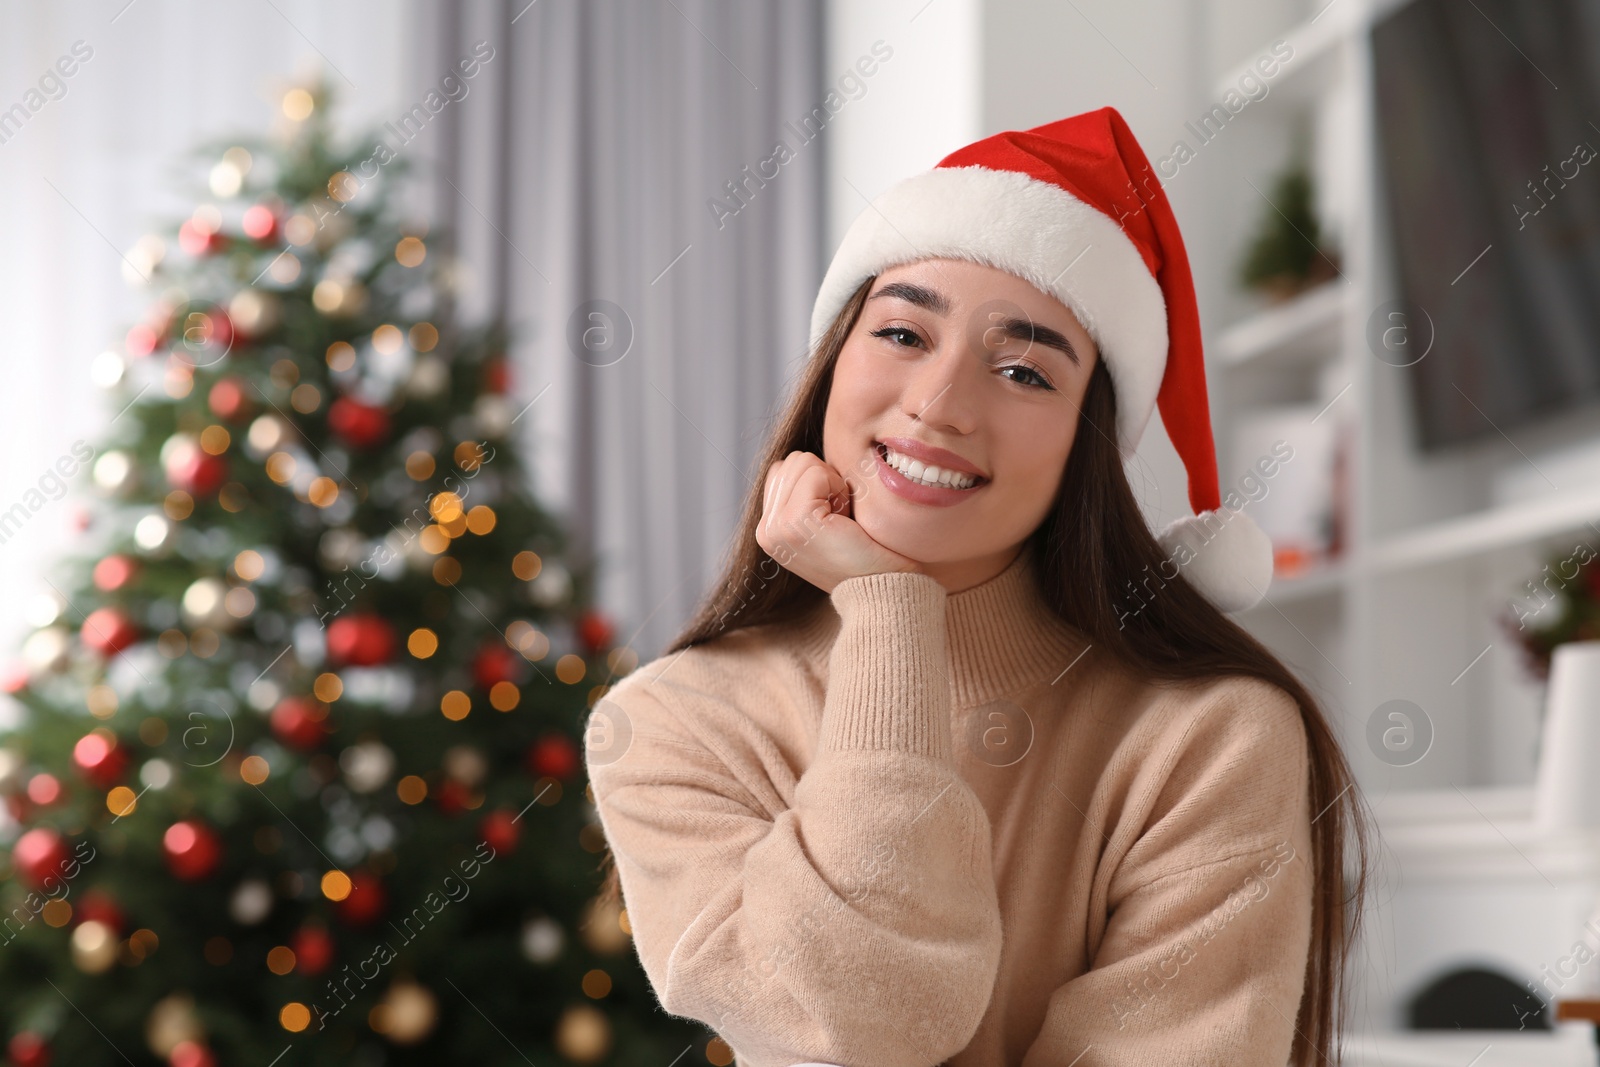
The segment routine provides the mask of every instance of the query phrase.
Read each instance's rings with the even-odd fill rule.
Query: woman
[[[746,1067],[816,1062],[856,1065],[1306,1065],[1335,1058],[1345,970],[1366,878],[1365,816],[1335,737],[1314,698],[1281,662],[1223,614],[1258,600],[1270,577],[1270,545],[1238,506],[1220,507],[1192,284],[1177,224],[1145,157],[1118,113],[1108,108],[974,143],[886,193],[854,223],[827,271],[812,318],[813,356],[771,439],[722,580],[668,653],[619,682],[594,709],[585,757],[639,958],[665,1010],[713,1026]],[[1151,535],[1123,472],[1155,404],[1187,470],[1195,514]]]

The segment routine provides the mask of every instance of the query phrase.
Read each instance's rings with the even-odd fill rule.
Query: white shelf
[[[1324,221],[1341,253],[1341,278],[1250,315],[1209,337],[1209,363],[1219,377],[1218,427],[1260,406],[1299,402],[1337,390],[1347,431],[1343,491],[1347,505],[1346,556],[1292,578],[1279,578],[1240,621],[1320,694],[1378,824],[1372,852],[1380,882],[1365,946],[1375,965],[1361,982],[1363,1026],[1383,1029],[1400,1018],[1403,999],[1464,954],[1487,955],[1530,975],[1571,943],[1566,927],[1600,889],[1600,833],[1546,835],[1533,822],[1533,787],[1476,784],[1525,781],[1536,750],[1538,719],[1528,683],[1509,656],[1485,656],[1499,584],[1516,578],[1529,548],[1572,532],[1592,543],[1600,523],[1600,485],[1594,485],[1592,445],[1577,417],[1518,442],[1531,456],[1504,442],[1428,456],[1417,449],[1408,387],[1366,350],[1372,311],[1402,295],[1386,214],[1379,104],[1370,29],[1407,0],[1308,0],[1304,21],[1265,41],[1231,40],[1226,54],[1241,61],[1213,81],[1219,103],[1249,73],[1270,89],[1237,115],[1240,131],[1206,174],[1216,218],[1204,271],[1232,271],[1238,236],[1249,224],[1261,179],[1283,166],[1284,151],[1303,132]],[[1500,1063],[1594,1063],[1592,1038],[1580,1031],[1571,1044],[1504,1032],[1484,1037],[1387,1035],[1346,1062],[1431,1064]],[[1370,747],[1365,728],[1377,709],[1396,697],[1416,701],[1438,724],[1433,746],[1417,764],[1397,769]],[[1569,454],[1565,493],[1544,485],[1507,484],[1520,459],[1538,461],[1541,475]],[[1291,43],[1295,55],[1267,79],[1252,68],[1279,40]],[[1395,528],[1401,514],[1450,517]],[[1384,930],[1385,917],[1402,916],[1406,928]],[[1510,502],[1511,498],[1549,488],[1551,495]],[[1455,684],[1474,662],[1471,681]]]
[[[1384,857],[1396,862],[1409,879],[1442,882],[1517,882],[1546,884],[1600,877],[1600,833],[1565,832],[1554,836],[1540,831],[1534,823],[1534,790],[1532,786],[1401,791],[1370,802],[1382,836]]]
[[[1377,542],[1369,558],[1374,571],[1390,571],[1434,565],[1479,556],[1504,548],[1521,545],[1559,534],[1586,528],[1588,522],[1600,522],[1600,490],[1589,490],[1497,507],[1472,515],[1435,523],[1404,534],[1392,535]]]
[[[1276,89],[1287,90],[1276,95],[1301,100],[1320,94],[1326,87],[1325,80],[1331,77],[1339,47],[1409,0],[1311,0],[1312,13],[1307,20],[1274,37],[1271,42],[1286,41],[1295,53],[1273,78],[1266,79],[1270,91],[1262,102],[1272,100]],[[1216,78],[1212,91],[1218,100],[1223,99],[1229,91],[1237,91],[1239,80],[1247,74],[1261,77],[1255,66],[1256,56],[1252,54]]]
[[[1358,0],[1337,0],[1322,13],[1274,38],[1269,44],[1284,40],[1293,50],[1293,56],[1270,78],[1263,79],[1255,64],[1259,55],[1268,54],[1267,48],[1237,63],[1216,79],[1213,89],[1216,99],[1223,100],[1229,92],[1237,92],[1240,80],[1248,75],[1266,83],[1269,91],[1261,103],[1289,96],[1301,100],[1319,91],[1321,79],[1327,77],[1334,53],[1360,21]],[[1328,0],[1312,0],[1325,5]]]
[[[1217,340],[1217,354],[1224,364],[1236,367],[1266,365],[1307,358],[1338,355],[1339,325],[1346,305],[1347,283],[1337,279],[1313,288],[1281,304],[1258,313],[1224,330]]]
[[[1350,573],[1347,563],[1341,559],[1309,569],[1304,573],[1289,577],[1274,577],[1264,598],[1251,610],[1260,611],[1323,599],[1342,593]]]
[[[1593,1067],[1595,1060],[1595,1038],[1588,1024],[1557,1023],[1554,1032],[1520,1032],[1513,1030],[1465,1032],[1358,1032],[1347,1035],[1342,1062],[1351,1067],[1577,1067]]]

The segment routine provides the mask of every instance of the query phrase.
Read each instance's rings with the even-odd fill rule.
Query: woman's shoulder
[[[654,782],[671,773],[733,791],[752,809],[776,813],[785,806],[775,782],[794,779],[804,747],[805,724],[814,712],[803,661],[782,624],[729,631],[710,641],[661,655],[635,669],[607,690],[590,714],[590,764],[598,764],[599,777],[613,782],[636,776]]]
[[[1179,681],[1147,680],[1137,683],[1146,705],[1142,718],[1146,729],[1178,743],[1209,739],[1272,745],[1294,743],[1298,734],[1303,741],[1304,719],[1297,699],[1284,687],[1262,676],[1239,673],[1226,673]]]
[[[1222,674],[1181,681],[1138,680],[1122,672],[1122,681],[1104,692],[1117,703],[1120,713],[1111,720],[1120,724],[1114,752],[1106,762],[1108,773],[1121,778],[1131,794],[1174,796],[1255,775],[1259,784],[1285,795],[1304,785],[1310,754],[1304,715],[1295,697],[1286,688],[1257,675]]]
[[[733,629],[702,642],[658,656],[636,668],[608,689],[604,697],[624,707],[631,715],[655,713],[711,721],[731,717],[742,722],[764,720],[769,712],[793,704],[810,686],[811,665],[806,653],[805,627],[797,622],[773,622]]]
[[[1126,796],[1133,822],[1142,828],[1139,839],[1125,858],[1147,881],[1282,841],[1303,842],[1308,825],[1310,756],[1303,716],[1295,697],[1284,687],[1258,676],[1233,674],[1151,686],[1159,694],[1147,708],[1140,742],[1117,756],[1115,777]]]

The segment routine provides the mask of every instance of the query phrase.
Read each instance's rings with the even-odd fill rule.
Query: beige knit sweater
[[[734,1048],[739,1067],[781,1067],[812,1060],[852,1067],[1282,1066],[1287,1060],[1309,950],[1312,891],[1307,743],[1295,702],[1279,687],[1244,677],[1162,687],[1120,671],[1041,602],[1027,551],[995,578],[954,595],[923,573],[886,573],[846,579],[804,620],[731,631],[713,642],[644,664],[614,687],[593,712],[585,753],[596,806],[616,864],[639,959],[665,1011],[705,1022]]]

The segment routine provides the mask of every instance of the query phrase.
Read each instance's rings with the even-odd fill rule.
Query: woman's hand
[[[757,543],[782,566],[830,594],[838,583],[850,577],[887,572],[920,572],[918,562],[894,552],[873,540],[852,517],[851,487],[837,470],[811,452],[795,451],[771,465],[766,476],[762,515],[757,527]]]

